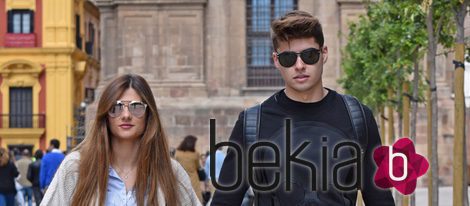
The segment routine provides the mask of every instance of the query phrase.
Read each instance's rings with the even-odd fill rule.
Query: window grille
[[[297,0],[247,0],[246,16],[247,24],[247,70],[247,87],[264,87],[283,86],[283,81],[281,76],[274,66],[272,58],[273,49],[270,34],[270,25],[273,20],[292,10],[297,9]]]

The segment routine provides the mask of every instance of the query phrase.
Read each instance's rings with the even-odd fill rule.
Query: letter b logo
[[[408,175],[408,160],[404,153],[395,152],[397,153],[393,153],[393,149],[392,147],[388,147],[389,149],[389,176],[392,180],[397,181],[401,181],[405,179]],[[402,158],[403,160],[403,175],[400,177],[396,177],[393,172],[394,168],[395,168],[393,165],[393,159],[396,158]]]
[[[382,188],[388,188],[395,187],[398,191],[404,195],[408,195],[414,192],[416,186],[417,178],[425,174],[429,167],[428,161],[422,156],[416,153],[414,145],[410,139],[404,137],[399,139],[391,146],[381,146],[375,149],[373,156],[375,162],[377,166],[377,170],[374,179],[376,185]]]

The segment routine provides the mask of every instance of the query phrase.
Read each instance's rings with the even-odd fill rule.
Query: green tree
[[[344,74],[339,83],[345,88],[346,92],[354,95],[376,111],[381,107],[391,103],[387,99],[387,89],[391,88],[395,91],[400,91],[403,82],[408,81],[407,77],[412,74],[414,62],[416,58],[422,57],[422,49],[426,42],[426,37],[424,19],[424,13],[419,8],[419,4],[408,1],[383,1],[368,5],[367,15],[361,17],[357,23],[350,24],[350,32],[348,38],[348,43],[343,51],[342,67]]]
[[[452,22],[452,16],[448,14],[452,7],[448,0],[437,0],[432,1],[428,0],[423,2],[423,7],[426,12],[426,23],[428,38],[428,46],[426,63],[427,67],[427,76],[426,80],[429,84],[427,95],[427,100],[428,136],[428,158],[430,158],[431,168],[428,178],[429,182],[428,196],[430,205],[437,206],[438,204],[438,183],[439,179],[438,172],[438,151],[437,147],[438,129],[438,112],[437,97],[436,74],[436,59],[437,47],[439,43],[446,48],[450,47],[452,40],[452,35],[454,28]]]
[[[423,49],[427,41],[424,21],[425,13],[421,10],[417,1],[381,1],[369,5],[367,15],[360,18],[358,22],[350,25],[350,32],[347,45],[343,51],[342,67],[344,72],[344,76],[339,81],[348,93],[355,95],[376,111],[385,106],[393,106],[395,110],[400,111],[401,95],[401,88],[404,83],[407,83],[410,75],[415,72],[414,76],[419,77],[419,70],[413,70],[414,63],[423,56]],[[414,83],[412,87],[414,95],[411,99],[418,100],[418,83]],[[392,100],[387,99],[387,90],[391,88],[394,92],[399,94]]]

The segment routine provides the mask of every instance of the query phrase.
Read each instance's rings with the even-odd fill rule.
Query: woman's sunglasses
[[[281,53],[277,53],[277,56],[280,64],[284,67],[289,67],[293,66],[296,62],[297,58],[300,54],[300,57],[305,64],[312,65],[318,62],[320,57],[320,50],[315,48],[309,48],[297,53],[298,52],[289,51],[285,51]]]
[[[114,118],[120,116],[120,115],[124,109],[124,107],[127,107],[129,112],[135,117],[139,117],[137,118],[143,117],[146,111],[147,106],[148,105],[144,103],[139,101],[124,101],[118,100],[111,108],[108,112],[109,116]]]

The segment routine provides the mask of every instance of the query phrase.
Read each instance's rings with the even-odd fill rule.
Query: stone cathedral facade
[[[262,101],[276,91],[282,88],[283,83],[271,60],[272,51],[269,30],[271,20],[293,9],[305,10],[317,16],[322,24],[329,55],[328,61],[324,67],[323,78],[325,87],[341,91],[337,81],[341,74],[341,50],[346,45],[348,30],[348,22],[355,20],[366,11],[361,0],[335,0],[331,1],[309,0],[94,0],[100,11],[101,23],[101,64],[100,83],[97,89],[97,97],[105,84],[116,75],[132,72],[144,76],[149,82],[155,95],[165,130],[172,147],[176,147],[185,135],[191,134],[199,137],[197,148],[201,153],[209,150],[209,118],[217,119],[217,141],[227,140],[240,112],[246,108]],[[453,68],[450,57],[441,56],[438,60],[439,74],[438,72],[440,107],[439,151],[443,154],[439,157],[442,180],[444,184],[451,184],[452,154],[448,152],[453,143],[453,117],[452,82]],[[422,154],[426,154],[426,120],[424,106],[420,107],[418,127],[418,151]],[[95,111],[96,105],[88,107],[87,118]]]

